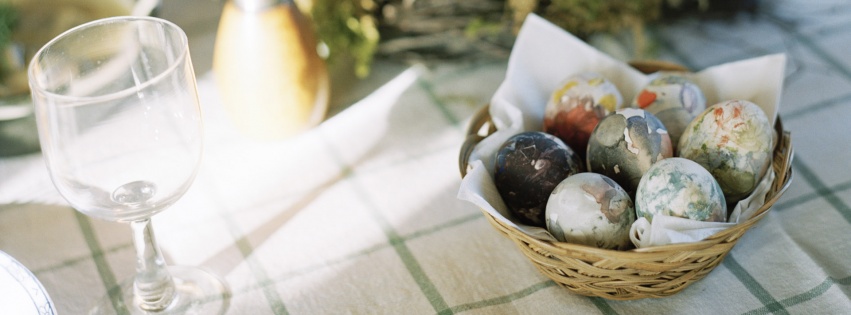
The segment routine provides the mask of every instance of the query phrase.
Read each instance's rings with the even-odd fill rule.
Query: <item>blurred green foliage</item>
[[[581,37],[587,36],[597,32],[606,32],[615,33],[627,29],[631,29],[659,19],[661,11],[662,0],[643,0],[631,1],[609,0],[600,1],[594,0],[553,0],[548,4],[540,7],[544,18]]]
[[[414,26],[418,23],[429,24],[441,14],[458,14],[444,8],[456,5],[443,0],[295,0],[300,8],[312,18],[318,39],[328,47],[328,63],[334,63],[349,59],[353,64],[354,72],[359,78],[368,75],[372,60],[382,43],[381,32],[394,31],[394,37],[405,36],[405,29],[381,24],[395,18],[398,25]],[[492,5],[481,7],[504,7],[502,15],[484,15],[470,18],[462,34],[471,42],[509,32],[516,32],[528,14],[535,13],[581,38],[600,32],[619,33],[626,31],[631,33],[639,47],[643,46],[643,34],[645,25],[659,20],[665,0],[478,0]],[[450,24],[443,28],[430,26],[435,34],[455,31]],[[397,21],[413,14],[422,18],[401,22]],[[411,31],[410,36],[420,36],[424,34]],[[408,29],[422,29],[415,26]]]
[[[18,21],[19,17],[17,10],[9,3],[0,3],[0,54],[4,54],[6,50],[6,46],[11,42],[13,31]],[[0,57],[0,79],[5,75],[7,67],[6,63],[6,58]]]
[[[368,75],[372,60],[380,38],[375,18],[365,5],[372,1],[342,0],[314,0],[309,3],[302,5],[302,10],[308,7],[307,12],[313,20],[318,39],[328,47],[328,63],[340,62],[346,59],[352,59],[355,74],[359,77],[364,77]]]

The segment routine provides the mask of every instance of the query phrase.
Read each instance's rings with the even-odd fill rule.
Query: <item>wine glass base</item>
[[[120,286],[120,292],[110,294],[99,301],[97,305],[90,310],[89,314],[94,315],[114,314],[127,315],[143,314],[147,315],[184,314],[224,314],[228,309],[231,295],[229,289],[219,277],[200,268],[181,266],[169,266],[167,268],[175,283],[175,298],[166,309],[155,312],[142,310],[134,303],[132,278]]]

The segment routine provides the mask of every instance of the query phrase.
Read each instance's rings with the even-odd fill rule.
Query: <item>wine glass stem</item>
[[[134,289],[135,303],[142,309],[146,311],[153,312],[159,311],[167,308],[174,298],[174,283],[172,278],[168,271],[155,237],[150,219],[142,219],[144,220],[135,221],[130,224],[132,228],[134,236],[134,243],[136,251],[137,259],[136,275],[134,281]]]

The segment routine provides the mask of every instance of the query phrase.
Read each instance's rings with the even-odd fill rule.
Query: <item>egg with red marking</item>
[[[633,195],[643,174],[655,163],[665,158],[671,157],[673,153],[670,140],[665,127],[655,116],[644,110],[636,108],[623,108],[604,118],[595,128],[589,141],[587,152],[587,170],[608,176],[620,185],[628,192]]]
[[[651,75],[649,83],[640,91],[632,101],[631,106],[644,109],[656,116],[665,126],[675,149],[678,144],[679,139],[688,124],[700,113],[706,108],[706,99],[701,89],[683,74],[674,72],[658,72]]]
[[[533,131],[518,134],[511,137],[501,146],[496,155],[494,178],[494,183],[500,195],[514,218],[521,223],[534,226],[545,227],[545,216],[546,204],[550,194],[553,190],[565,177],[584,171],[579,158],[573,150],[556,137],[543,132]]]
[[[624,106],[623,97],[615,85],[598,73],[586,72],[568,77],[556,90],[552,92],[545,109],[544,118],[544,131],[554,135],[562,140],[569,146],[576,149],[580,156],[584,158],[586,147],[592,131],[601,119]]]
[[[681,137],[678,149],[678,156],[695,161],[709,171],[718,182],[728,202],[735,203],[751,194],[770,166],[772,156],[774,131],[766,114],[758,105],[746,100],[728,100],[711,106],[698,116],[689,124]]]

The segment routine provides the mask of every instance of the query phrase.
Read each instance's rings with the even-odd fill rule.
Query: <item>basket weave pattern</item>
[[[702,279],[716,267],[744,234],[767,214],[772,206],[790,185],[792,176],[791,162],[793,155],[790,132],[784,130],[779,117],[775,126],[778,139],[773,155],[772,166],[776,176],[766,196],[766,201],[751,218],[698,242],[657,246],[621,251],[602,249],[576,244],[538,240],[512,227],[506,226],[488,213],[481,210],[491,225],[512,241],[539,271],[560,285],[578,294],[617,300],[664,297],[676,294],[691,284]],[[485,106],[474,116],[468,129],[467,138],[461,149],[459,164],[463,176],[466,172],[468,158],[475,145],[495,130]]]

